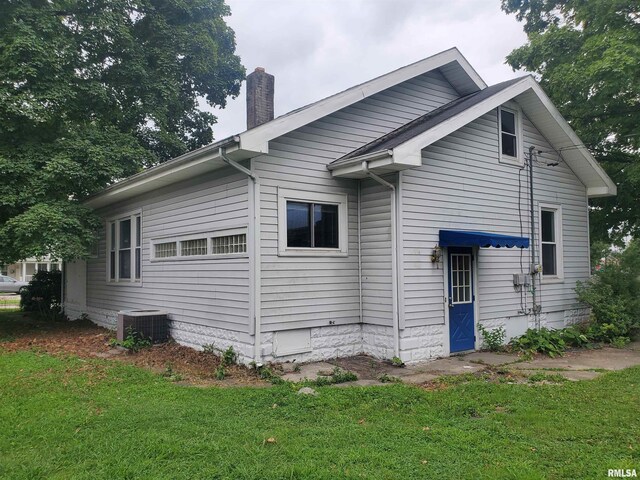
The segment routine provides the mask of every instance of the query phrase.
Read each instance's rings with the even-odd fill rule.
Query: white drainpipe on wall
[[[369,170],[368,161],[362,161],[362,170],[366,175],[375,181],[391,190],[391,229],[392,257],[392,306],[393,324],[394,346],[394,355],[400,358],[399,337],[399,325],[398,302],[398,259],[397,236],[397,228],[396,187],[391,183],[383,179]]]
[[[219,148],[219,154],[223,161],[233,168],[245,174],[252,182],[253,187],[251,191],[252,200],[250,203],[250,219],[252,226],[249,231],[254,233],[250,246],[252,253],[250,251],[251,273],[250,284],[253,283],[253,307],[250,306],[250,315],[253,314],[254,320],[253,328],[254,340],[254,360],[256,364],[260,364],[262,360],[261,351],[261,260],[260,237],[261,218],[260,215],[260,185],[259,178],[255,173],[226,156],[223,148]]]

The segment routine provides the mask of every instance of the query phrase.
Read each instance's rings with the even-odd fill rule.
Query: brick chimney
[[[253,128],[274,119],[274,86],[275,80],[273,75],[266,73],[264,68],[258,67],[253,72],[247,76],[247,129]]]

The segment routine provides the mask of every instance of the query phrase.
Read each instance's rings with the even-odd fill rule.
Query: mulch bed
[[[253,371],[243,366],[235,365],[225,367],[225,380],[215,379],[215,372],[222,360],[216,355],[199,351],[176,343],[172,341],[146,348],[134,353],[112,347],[109,342],[115,337],[115,332],[98,326],[88,321],[58,322],[38,322],[25,315],[22,321],[16,322],[7,330],[4,325],[0,325],[0,350],[11,352],[26,350],[34,350],[54,355],[71,355],[83,358],[99,358],[132,364],[166,376],[177,383],[190,385],[249,386],[268,386],[266,382],[258,378]]]

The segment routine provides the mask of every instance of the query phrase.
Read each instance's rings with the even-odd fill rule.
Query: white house
[[[574,284],[589,277],[588,197],[614,195],[617,189],[530,75],[488,87],[457,49],[451,49],[273,119],[273,77],[259,68],[248,77],[248,130],[189,153],[117,183],[87,200],[105,220],[97,258],[66,265],[66,313],[73,318],[85,313],[99,325],[114,327],[118,310],[161,309],[169,314],[173,339],[187,345],[235,346],[243,361],[304,361],[362,353],[413,362],[481,347],[476,325],[505,326],[509,338],[536,324],[561,326],[584,318],[587,313],[576,300]]]

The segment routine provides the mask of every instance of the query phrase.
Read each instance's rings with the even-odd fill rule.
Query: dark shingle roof
[[[399,145],[464,111],[488,98],[523,79],[523,76],[491,86],[479,91],[457,99],[434,110],[388,133],[353,151],[332,163],[342,162],[349,159],[370,153],[393,149]]]

